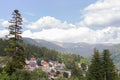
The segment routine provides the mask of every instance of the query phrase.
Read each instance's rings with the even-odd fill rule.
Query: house
[[[30,60],[25,59],[27,60],[25,61],[27,65],[25,67],[27,70],[32,71],[37,68],[38,68],[38,67],[37,63],[36,58],[30,58]]]
[[[61,70],[65,68],[65,64],[63,63],[57,63],[57,65],[55,66],[57,70]]]
[[[44,66],[49,66],[49,63],[43,60],[41,60],[41,65]]]
[[[49,64],[53,67],[55,68],[53,69],[60,70],[65,68],[65,64],[64,63],[60,63],[57,61],[50,61]]]
[[[62,74],[67,73],[68,75],[67,79],[68,78],[72,77],[71,76],[71,71],[69,70],[65,71],[67,70],[58,70],[60,73],[60,77]],[[63,77],[65,75],[61,76]]]
[[[41,65],[42,70],[46,72],[50,72],[51,70],[51,66],[50,68],[49,63],[43,60],[41,62],[42,67]]]

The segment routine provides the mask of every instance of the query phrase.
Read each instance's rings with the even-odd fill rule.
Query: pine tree
[[[6,66],[5,70],[10,74],[11,74],[17,70],[15,69],[22,69],[24,67],[25,63],[24,54],[24,50],[22,46],[23,42],[22,44],[23,41],[22,40],[21,32],[22,34],[21,28],[22,30],[21,24],[22,26],[22,19],[21,15],[18,10],[14,10],[13,14],[11,15],[13,15],[13,19],[10,21],[9,21],[11,25],[9,27],[8,43],[9,43],[5,50],[9,53],[11,57],[11,62],[10,60]]]
[[[101,72],[102,74],[102,70],[101,67],[102,69],[101,64],[101,59],[99,53],[99,51],[95,49],[94,52],[94,53],[93,57],[91,61],[91,65],[89,67],[87,76],[88,80],[103,80],[102,76]]]
[[[115,69],[116,71],[115,66],[110,56],[109,50],[107,49],[106,49],[103,51],[102,60],[103,74],[104,80],[116,80],[117,75],[116,74]]]
[[[83,76],[82,70],[77,66],[79,65],[75,65],[77,64],[73,61],[71,65],[71,73],[74,78],[78,78],[80,80],[84,77]]]

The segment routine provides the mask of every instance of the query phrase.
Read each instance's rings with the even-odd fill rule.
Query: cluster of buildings
[[[38,68],[47,73],[48,73],[50,79],[56,80],[55,79],[55,78],[60,77],[64,77],[64,73],[65,73],[69,76],[67,76],[68,79],[71,75],[71,71],[66,71],[65,68],[65,64],[64,63],[60,63],[57,61],[48,61],[42,60],[40,61],[40,65],[38,65],[36,58],[30,58],[30,60],[27,60],[26,58],[26,63],[27,65],[25,67],[27,70],[32,71],[35,69],[39,69]]]

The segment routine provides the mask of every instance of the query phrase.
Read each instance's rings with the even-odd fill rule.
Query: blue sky
[[[22,15],[23,19],[23,32],[22,36],[36,39],[42,39],[50,41],[69,42],[79,42],[98,43],[108,42],[113,43],[120,43],[120,1],[118,0],[30,0],[32,1],[24,0],[13,0],[15,1],[7,0],[1,0],[0,3],[0,33],[1,33],[0,37],[2,37],[7,34],[8,34],[8,30],[5,28],[8,27],[8,22],[12,17],[12,15],[11,15],[14,9],[18,9]]]
[[[1,0],[0,3],[0,11],[1,13],[0,18],[7,19],[9,19],[11,16],[12,11],[15,9],[21,10],[20,11],[24,17],[31,21],[33,21],[39,19],[40,17],[47,16],[51,16],[61,20],[62,21],[67,21],[73,23],[77,22],[77,21],[81,20],[81,13],[82,15],[81,10],[85,7],[92,3],[96,1],[97,0],[30,0],[32,1],[24,0],[13,0],[15,1],[7,0]]]

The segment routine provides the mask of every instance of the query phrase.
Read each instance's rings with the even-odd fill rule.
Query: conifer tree
[[[115,66],[110,56],[109,50],[107,49],[106,49],[103,51],[102,60],[103,74],[103,76],[104,80],[116,80],[117,75],[116,74],[115,69],[116,71]]]
[[[17,70],[15,69],[20,69],[24,67],[25,63],[24,54],[24,50],[22,44],[22,35],[21,37],[22,30],[21,32],[22,26],[21,28],[22,23],[22,19],[21,15],[18,10],[14,10],[13,15],[12,13],[13,16],[11,21],[9,21],[10,25],[9,24],[9,28],[8,43],[9,43],[5,50],[9,53],[11,57],[11,61],[9,61],[5,68],[6,71],[10,74],[11,74]]]
[[[93,57],[91,61],[91,65],[89,67],[87,77],[88,80],[103,80],[102,76],[101,72],[102,74],[102,70],[101,67],[102,69],[101,64],[101,59],[99,53],[99,51],[95,49],[94,52]]]

